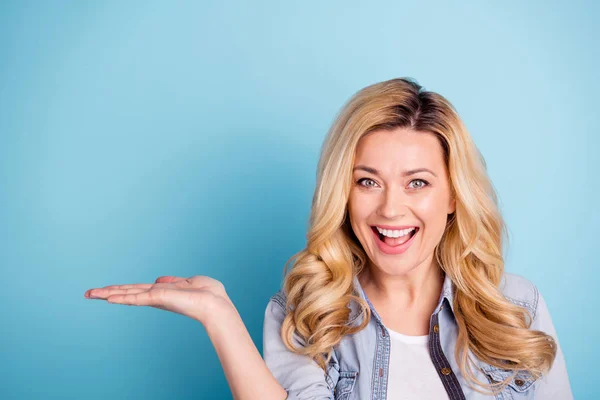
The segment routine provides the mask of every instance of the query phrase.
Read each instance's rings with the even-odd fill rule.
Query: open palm
[[[140,306],[149,306],[181,314],[195,319],[204,323],[212,308],[224,304],[233,306],[221,282],[207,276],[196,276],[188,278],[169,276],[161,276],[152,284],[137,284],[115,285],[87,290],[84,296],[90,299],[103,299],[111,303]]]

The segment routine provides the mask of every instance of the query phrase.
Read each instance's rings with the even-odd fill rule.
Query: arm
[[[299,356],[288,351],[282,343],[279,332],[284,315],[283,309],[274,303],[268,305],[265,323],[265,352],[267,364],[262,359],[234,305],[229,298],[222,283],[208,276],[196,276],[189,278],[170,276],[163,276],[158,278],[154,284],[139,284],[113,285],[87,290],[84,296],[89,299],[103,299],[110,303],[153,307],[181,314],[196,320],[203,324],[220,360],[233,396],[237,400],[284,400],[288,394],[277,380],[290,387],[288,399],[332,399],[332,395],[327,385],[322,371],[315,362],[304,356]]]
[[[287,349],[281,338],[281,328],[285,315],[284,309],[280,302],[272,298],[266,307],[263,337],[263,348],[265,362],[277,380],[284,388],[288,395],[288,400],[302,400],[333,399],[333,382],[329,385],[324,372],[313,359],[307,356],[296,354]],[[294,346],[298,347],[304,344],[299,337],[295,336]],[[333,366],[338,364],[333,354]]]
[[[234,399],[239,400],[261,400],[266,399],[281,400],[286,399],[286,392],[279,384],[267,367],[251,338],[241,318],[236,309],[228,304],[224,303],[213,307],[212,317],[204,326],[220,360]]]
[[[556,356],[553,364],[547,375],[541,377],[536,384],[535,399],[554,400],[572,400],[573,398],[563,353],[559,343],[557,334],[552,321],[546,302],[540,294],[536,313],[532,324],[531,329],[542,331],[552,336],[556,343],[557,347]]]

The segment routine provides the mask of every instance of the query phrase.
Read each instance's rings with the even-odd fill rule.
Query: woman
[[[572,399],[572,395],[562,352],[545,302],[533,284],[518,275],[505,273],[502,253],[505,228],[483,160],[452,105],[438,94],[424,90],[411,79],[394,79],[361,89],[343,108],[325,140],[319,164],[306,248],[289,259],[282,289],[271,298],[264,317],[264,362],[221,283],[203,275],[191,278],[161,277],[153,284],[111,286],[86,292],[86,297],[104,299],[112,303],[153,306],[192,317],[203,323],[220,359],[235,399]]]

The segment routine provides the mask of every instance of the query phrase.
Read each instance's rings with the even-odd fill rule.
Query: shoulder
[[[286,300],[287,302],[286,296],[283,290],[284,289],[279,289],[276,293],[271,296],[269,300],[269,305],[273,304],[280,307],[282,311],[285,311],[286,307]]]
[[[536,318],[540,296],[539,292],[535,284],[526,278],[520,275],[507,272],[504,273],[499,286],[499,289],[504,296],[506,298],[514,304],[524,307],[530,312],[532,319]]]
[[[286,296],[282,289],[280,289],[274,294],[270,297],[267,303],[265,311],[265,324],[268,322],[280,326],[283,322],[287,314]]]

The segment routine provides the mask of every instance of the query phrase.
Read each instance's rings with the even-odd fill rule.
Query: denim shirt
[[[288,399],[324,399],[347,400],[359,399],[386,400],[389,377],[390,345],[390,336],[380,317],[366,296],[358,280],[354,277],[355,294],[366,300],[371,310],[371,319],[364,329],[354,334],[345,336],[335,348],[325,372],[309,357],[291,352],[285,346],[281,338],[281,327],[285,314],[286,297],[281,289],[271,297],[266,308],[263,333],[263,354],[266,364],[277,380],[288,393]],[[509,301],[525,308],[530,312],[533,320],[530,329],[543,331],[555,339],[557,346],[556,358],[549,373],[535,380],[526,372],[521,372],[497,395],[479,393],[470,387],[461,373],[454,356],[458,330],[454,317],[453,304],[454,287],[450,278],[446,275],[438,303],[430,319],[428,347],[431,358],[450,400],[468,399],[473,400],[522,400],[527,399],[568,400],[573,398],[564,358],[546,303],[535,286],[528,280],[518,275],[505,273],[500,284],[500,290]],[[491,383],[501,381],[514,373],[485,363],[469,352],[471,358],[479,368],[472,368],[478,381]],[[359,324],[360,311],[356,301],[351,301],[350,306],[350,324]],[[297,347],[305,344],[296,333],[293,344]]]

